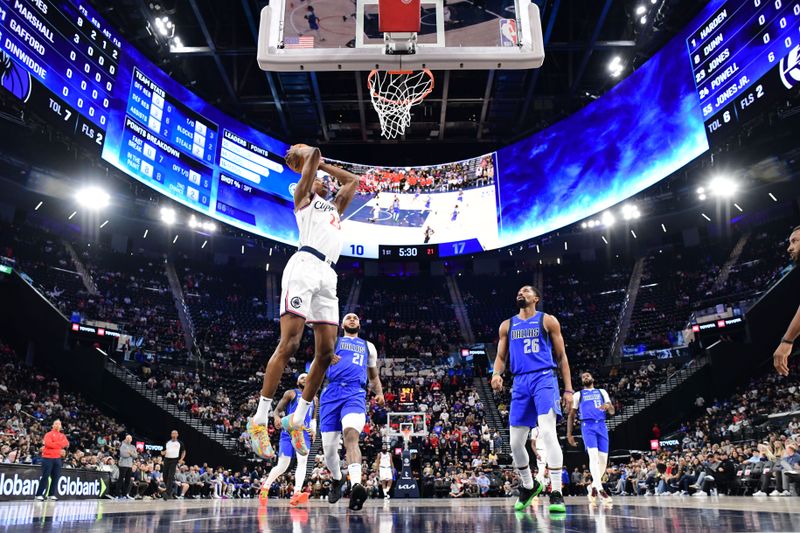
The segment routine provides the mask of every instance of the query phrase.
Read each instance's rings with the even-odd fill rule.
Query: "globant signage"
[[[57,485],[57,491],[51,486],[47,494],[56,496],[60,499],[92,499],[101,498],[108,491],[110,484],[110,476],[108,472],[101,472],[78,469],[64,469]],[[27,500],[33,499],[39,487],[41,468],[33,466],[4,464],[0,466],[0,501]]]

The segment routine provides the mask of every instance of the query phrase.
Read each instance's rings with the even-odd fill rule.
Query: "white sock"
[[[341,437],[341,432],[335,431],[331,432],[323,432],[322,435],[323,451],[325,459],[325,464],[330,471],[333,479],[338,481],[342,479],[339,456],[339,441]]]
[[[271,398],[267,398],[263,396],[260,396],[258,407],[256,413],[253,417],[254,424],[266,426],[271,409],[273,400]]]
[[[287,470],[292,460],[288,457],[281,455],[278,459],[277,463],[270,471],[265,484],[267,487],[267,491],[271,487],[274,481]]]
[[[598,455],[598,448],[588,448],[587,453],[589,457],[589,467],[592,478],[592,486],[598,490],[602,490],[601,479],[602,476],[600,466],[600,461]]]
[[[551,491],[562,491],[562,467],[553,468],[548,466],[550,473]]]
[[[534,485],[530,468],[531,467],[527,466],[523,468],[516,468],[521,481],[523,488],[528,489],[532,489]]]
[[[303,426],[305,418],[313,401],[309,402],[305,400],[301,396],[298,400],[297,407],[292,416],[292,425],[296,426]]]
[[[297,463],[295,475],[295,480],[294,493],[297,494],[302,492],[303,487],[303,483],[305,479],[307,471],[307,465],[308,455],[304,456],[296,454],[297,459]]]
[[[353,485],[357,484],[361,484],[362,480],[362,465],[359,463],[353,463],[348,466],[348,471],[350,478],[351,484]]]

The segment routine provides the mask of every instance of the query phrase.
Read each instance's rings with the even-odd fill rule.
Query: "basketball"
[[[297,153],[300,149],[308,147],[308,145],[300,143],[291,146],[287,152],[285,157],[286,165],[294,171],[300,173],[304,164],[304,158]]]

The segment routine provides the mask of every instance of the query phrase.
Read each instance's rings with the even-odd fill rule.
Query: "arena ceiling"
[[[605,93],[655,52],[702,8],[706,1],[677,0],[534,0],[541,9],[547,56],[543,68],[531,71],[465,71],[437,72],[438,87],[414,113],[413,122],[404,139],[393,141],[409,143],[449,143],[468,153],[491,149],[543,128],[568,115]],[[261,8],[269,2],[251,0],[91,0],[95,8],[122,32],[126,38],[175,79],[231,115],[288,142],[303,141],[329,146],[363,143],[385,143],[366,92],[366,72],[294,73],[265,73],[259,69],[255,61],[258,18]],[[155,16],[168,16],[175,26],[175,33],[190,53],[171,51],[168,40],[153,29]],[[620,57],[625,70],[616,78],[609,75],[608,64],[615,55]],[[648,10],[644,23],[636,10],[642,5]]]

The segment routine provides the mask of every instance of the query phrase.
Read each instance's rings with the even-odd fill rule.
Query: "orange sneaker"
[[[309,499],[309,494],[306,492],[302,492],[300,493],[296,493],[291,497],[290,502],[290,506],[296,506],[307,503]]]
[[[261,503],[265,503],[268,501],[269,497],[269,487],[262,487],[259,494],[259,499]]]

